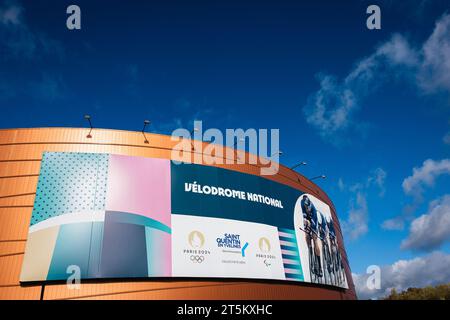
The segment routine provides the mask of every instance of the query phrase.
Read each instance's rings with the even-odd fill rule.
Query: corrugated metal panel
[[[341,299],[340,292],[311,287],[300,289],[298,285],[268,284],[248,284],[250,283],[236,284],[223,283],[219,285],[212,285],[176,287],[170,289],[160,290],[157,289],[144,291],[136,290],[133,292],[118,292],[112,295],[99,295],[82,297],[78,299],[99,299],[118,300],[127,299],[140,300],[163,299],[196,300],[211,300],[218,297],[225,300],[243,300],[251,298],[257,300],[285,300],[308,299],[319,299],[323,300],[330,299]]]
[[[16,161],[14,162],[0,162],[0,177],[8,176],[12,176],[32,174],[39,174],[40,165],[40,161]]]
[[[25,250],[25,245],[26,241],[25,240],[17,241],[13,241],[9,240],[11,241],[4,241],[0,242],[0,257],[10,255],[14,255],[19,253],[23,254]]]
[[[32,206],[28,207],[18,207],[0,208],[0,241],[9,240],[19,240],[26,239],[32,212]]]
[[[14,207],[33,206],[34,203],[35,193],[27,193],[23,194],[6,196],[2,197],[0,195],[0,207]]]
[[[23,253],[19,254],[9,255],[4,256],[0,256],[0,270],[2,271],[0,274],[0,286],[11,286],[19,284],[19,277],[20,275],[22,262],[24,254]]]
[[[14,285],[16,286],[2,287],[0,285],[0,300],[39,300],[41,293],[41,286],[26,287],[22,287],[18,285]]]
[[[82,283],[79,290],[69,289],[65,284],[51,285],[46,286],[44,298],[47,299],[66,299],[90,297],[96,295],[109,295],[112,293],[125,293],[138,291],[141,292],[147,291],[170,290],[177,288],[183,288],[201,286],[219,286],[224,284],[223,282],[213,281],[204,282],[200,281],[192,282],[194,281],[147,281],[135,282],[131,281],[125,282],[119,282],[104,283]]]

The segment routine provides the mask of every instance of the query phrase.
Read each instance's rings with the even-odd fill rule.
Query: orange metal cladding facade
[[[0,299],[181,299],[356,299],[355,291],[339,224],[336,229],[349,285],[349,290],[343,290],[303,283],[241,280],[237,281],[169,279],[165,280],[94,282],[82,283],[80,289],[68,289],[65,284],[52,283],[25,285],[19,284],[19,279],[38,178],[43,151],[109,153],[136,156],[170,159],[172,149],[178,142],[172,141],[170,136],[154,134],[146,134],[149,143],[145,143],[141,132],[99,129],[94,129],[91,138],[87,138],[88,129],[72,128],[36,128],[34,129],[14,129],[0,130]],[[264,177],[314,195],[330,205],[334,221],[338,221],[333,204],[326,194],[314,184],[301,175],[281,165],[276,175]],[[260,164],[216,164],[216,166],[250,174],[259,175]],[[195,141],[193,145],[197,146],[203,142]],[[197,151],[193,150],[190,156],[195,156]]]

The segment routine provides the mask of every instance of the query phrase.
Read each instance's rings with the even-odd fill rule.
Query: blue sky
[[[345,231],[346,246],[357,284],[361,282],[368,265],[381,265],[393,279],[398,260],[410,277],[400,283],[388,282],[397,287],[450,281],[450,274],[437,269],[430,275],[415,267],[421,262],[449,261],[450,217],[450,178],[450,5],[448,1],[376,1],[381,8],[382,30],[367,30],[367,1],[240,1],[31,1],[0,0],[0,86],[1,128],[52,126],[86,126],[82,115],[91,113],[95,127],[141,130],[143,119],[153,120],[149,130],[168,134],[180,126],[191,126],[194,119],[202,120],[205,128],[279,128],[283,164],[290,165],[307,160],[308,165],[299,169],[306,177],[325,173],[328,178],[318,182],[333,200]],[[79,4],[82,14],[82,30],[71,31],[66,28],[66,7],[71,4]],[[367,296],[377,294],[359,291]]]

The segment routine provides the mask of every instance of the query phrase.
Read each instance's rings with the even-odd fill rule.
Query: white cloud
[[[381,267],[381,289],[370,289],[366,286],[368,274],[352,274],[357,294],[359,299],[372,299],[384,297],[388,295],[393,287],[398,291],[402,291],[412,287],[423,287],[431,285],[445,284],[450,282],[450,254],[446,254],[441,252],[435,252],[425,256],[407,260],[400,260],[391,265]]]
[[[338,183],[338,187],[340,191],[344,191],[346,187],[344,182],[342,178],[339,178]]]
[[[379,188],[379,196],[383,197],[385,193],[385,182],[387,175],[386,170],[385,172],[382,168],[378,168],[374,170],[373,175],[368,177],[368,183],[369,185],[374,184]]]
[[[450,132],[447,132],[445,136],[443,138],[443,142],[446,144],[450,145]]]
[[[350,186],[349,189],[352,192],[356,192],[366,190],[373,186],[377,187],[379,190],[379,196],[383,198],[385,191],[385,181],[387,177],[387,174],[385,170],[379,167],[374,170],[372,170],[370,174],[365,181],[356,183]],[[343,190],[345,186],[344,185],[342,180],[338,181],[338,186]]]
[[[405,225],[404,219],[403,219],[399,217],[397,217],[390,219],[386,220],[382,223],[381,227],[386,230],[395,230],[399,231],[404,229]]]
[[[11,4],[3,8],[0,8],[0,24],[7,26],[11,25],[15,25],[16,26],[20,24],[21,24],[21,16],[23,8],[16,4],[12,3],[9,3]]]
[[[18,1],[7,1],[0,8],[0,49],[4,49],[6,54],[5,57],[12,58],[29,59],[33,59],[41,57],[44,55],[53,55],[61,59],[64,55],[64,51],[62,46],[59,42],[52,39],[46,35],[32,28],[30,28],[24,18],[24,8]]]
[[[368,95],[376,90],[390,79],[399,76],[409,79],[425,94],[433,94],[443,92],[450,93],[450,15],[446,14],[436,22],[435,30],[419,49],[414,48],[405,37],[399,34],[394,34],[388,41],[377,48],[374,53],[360,60],[342,81],[331,75],[320,74],[318,78],[320,82],[320,89],[309,97],[307,103],[304,108],[304,112],[307,123],[314,127],[323,138],[334,143],[339,143],[339,134],[353,130],[359,130],[362,126],[362,122],[353,120],[353,115],[358,109],[362,100]]]
[[[425,43],[422,49],[423,60],[418,75],[418,81],[421,88],[427,93],[434,93],[440,90],[450,91],[450,15],[446,15],[437,22],[433,33]]]
[[[351,240],[355,240],[362,236],[368,232],[368,209],[366,197],[363,193],[357,191],[356,200],[352,204],[348,216],[347,220],[343,221],[342,225],[344,232],[348,235]]]
[[[350,115],[357,106],[355,95],[351,89],[337,83],[337,81],[334,77],[326,75],[318,75],[321,88],[311,97],[309,99],[307,106],[305,107],[306,121],[318,129],[321,136],[325,137],[329,137],[333,135],[337,132],[347,128],[351,124]]]
[[[425,187],[432,187],[439,176],[447,174],[450,174],[450,159],[436,160],[428,159],[423,162],[422,166],[413,168],[413,174],[404,179],[402,183],[402,187],[405,194],[413,197],[414,198],[413,202],[405,206],[402,214],[390,219],[384,221],[381,226],[386,230],[403,230],[406,221],[411,221],[417,208],[423,201],[423,194],[425,190]]]
[[[394,66],[398,65],[402,65],[410,67],[416,67],[420,62],[419,53],[414,49],[411,46],[406,38],[399,34],[394,34],[391,39],[391,40],[380,46],[376,52],[375,56],[379,57],[386,58],[390,64]]]
[[[422,200],[422,195],[424,191],[424,186],[430,187],[434,185],[436,178],[442,175],[446,174],[450,174],[450,159],[445,159],[436,161],[431,159],[427,159],[422,166],[417,168],[413,168],[413,174],[405,179],[402,184],[403,190],[405,194],[413,196],[418,200]]]
[[[402,241],[401,248],[404,249],[408,249],[424,251],[429,251],[438,248],[446,242],[450,240],[450,195],[446,195],[431,202],[429,206],[428,212],[413,220],[411,224],[408,237]]]
[[[367,200],[367,192],[373,190],[374,187],[378,189],[378,196],[383,198],[385,191],[385,182],[387,175],[386,171],[379,167],[371,171],[370,175],[365,180],[353,184],[348,187],[345,185],[342,179],[337,180],[340,191],[348,191],[356,195],[356,199],[350,200],[348,217],[343,223],[343,229],[345,233],[351,240],[355,240],[367,233],[369,229],[368,226],[369,214]]]

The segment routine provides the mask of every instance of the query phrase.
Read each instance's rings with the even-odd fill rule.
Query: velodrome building
[[[69,299],[269,299],[357,299],[338,218],[333,202],[318,186],[297,172],[281,165],[276,175],[260,175],[261,164],[174,163],[170,157],[177,142],[165,135],[117,130],[94,129],[90,134],[87,128],[31,128],[0,130],[0,299],[23,299],[46,300]],[[194,157],[198,149],[192,148],[190,156]]]

